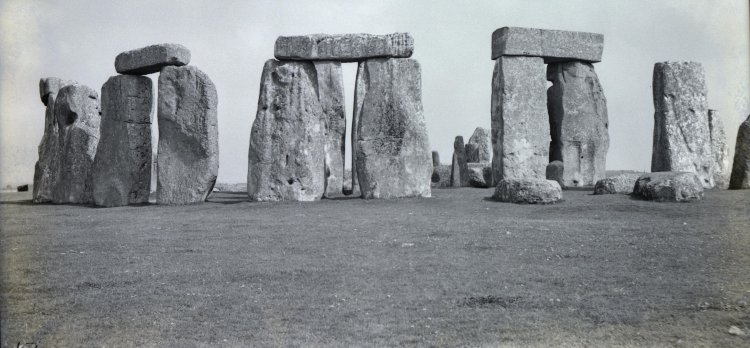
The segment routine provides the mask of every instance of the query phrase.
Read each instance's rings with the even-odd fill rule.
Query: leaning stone
[[[632,194],[635,183],[642,174],[636,173],[623,173],[618,175],[597,181],[594,188],[594,195],[611,194]]]
[[[565,187],[564,176],[565,170],[563,162],[557,160],[549,163],[546,167],[545,176],[547,180],[551,180],[555,181],[559,183],[561,187]]]
[[[468,168],[465,153],[464,141],[462,136],[456,136],[454,143],[454,151],[452,164],[451,187],[464,187],[469,186]]]
[[[346,118],[343,74],[340,62],[322,61],[313,61],[316,74],[315,78],[318,98],[323,112],[322,121],[324,128],[325,144],[325,190],[324,197],[328,198],[342,195],[344,176],[344,162],[345,148]]]
[[[750,116],[741,124],[740,123],[736,140],[735,152],[729,186],[729,189],[750,189]]]
[[[251,130],[248,162],[248,193],[252,201],[279,201],[283,200],[302,201],[318,200],[323,196],[325,188],[325,148],[324,111],[319,100],[316,88],[316,70],[313,62],[301,62],[268,60],[264,65],[256,117]]]
[[[445,165],[441,164],[433,168],[433,172],[431,178],[431,188],[447,188],[451,187],[451,173],[452,165]]]
[[[423,111],[421,95],[421,71],[418,61],[411,59],[370,59],[359,64],[356,86],[354,121],[356,125],[357,146],[356,166],[362,198],[430,197],[430,180],[432,169],[428,136]]]
[[[359,61],[374,58],[407,58],[411,56],[414,49],[414,41],[410,33],[396,33],[385,35],[357,34],[344,34],[336,35],[318,34],[299,36],[281,36],[276,39],[274,55],[278,60],[335,60],[344,62]]]
[[[75,81],[71,81],[65,80],[55,77],[48,77],[46,78],[41,78],[39,83],[39,87],[41,100],[44,105],[48,105],[48,99],[50,95],[56,96],[58,92],[62,87],[76,83]]]
[[[606,99],[592,64],[580,62],[550,63],[547,68],[547,79],[554,84],[547,90],[547,105],[549,114],[551,138],[550,153],[550,161],[562,161],[565,165],[565,169],[562,186],[567,187],[593,186],[597,181],[606,177],[606,159],[609,143]]]
[[[141,48],[120,53],[115,60],[115,69],[119,74],[144,75],[159,72],[163,67],[170,66],[182,66],[186,65],[190,62],[191,56],[189,49],[182,45],[169,43],[152,45]]]
[[[651,167],[651,172],[672,171],[684,171],[697,173],[705,189],[714,187],[712,155],[706,96],[707,94],[703,68],[699,62],[664,62],[655,64],[653,75],[654,123],[653,149]]]
[[[633,194],[638,197],[648,200],[663,202],[685,202],[703,199],[703,186],[701,180],[695,173],[689,172],[656,172],[643,175],[638,178],[633,189]]]
[[[562,199],[562,190],[560,186],[556,181],[535,178],[529,179],[504,179],[500,181],[496,188],[493,198],[498,201],[505,202],[528,204],[545,204],[554,203]]]
[[[198,203],[205,201],[211,192],[217,178],[219,163],[217,112],[218,99],[215,86],[207,75],[194,66],[177,67],[167,66],[161,70],[158,82],[158,119],[159,135],[157,155],[157,203],[174,205]]]
[[[95,205],[109,207],[148,203],[150,191],[152,149],[151,144],[151,128],[153,88],[151,79],[145,76],[117,75],[109,78],[102,87],[101,98],[102,106],[101,134],[93,166],[93,197]]]
[[[492,59],[494,60],[502,56],[531,56],[544,58],[546,63],[572,60],[590,62],[601,62],[604,38],[602,34],[582,32],[512,27],[503,27],[492,33]]]
[[[493,180],[498,183],[501,179],[520,178],[531,178],[544,179],[546,166],[549,162],[548,157],[550,133],[546,99],[545,65],[541,58],[529,57],[501,57],[496,62],[493,75],[491,109],[493,152]]]
[[[440,159],[438,151],[432,151],[432,158],[433,168],[439,166],[440,164]]]
[[[490,162],[483,162],[479,163],[468,163],[468,182],[469,186],[477,188],[488,188],[492,186],[492,167]]]
[[[61,88],[54,102],[54,115],[58,125],[58,150],[58,167],[54,202],[59,203],[88,204],[93,202],[92,187],[92,167],[99,140],[100,126],[100,102],[98,94],[92,89],[86,86],[75,84]]]
[[[729,168],[728,145],[726,139],[726,135],[723,124],[716,110],[708,110],[709,125],[709,129],[711,141],[711,150],[713,157],[713,175],[715,187],[723,189],[727,188],[729,184]]]
[[[491,130],[483,127],[477,127],[466,145],[466,159],[468,163],[492,162],[492,149]]]

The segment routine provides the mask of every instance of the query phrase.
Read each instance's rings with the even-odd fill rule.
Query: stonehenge
[[[723,124],[716,110],[709,109],[708,112],[709,130],[712,158],[714,184],[716,188],[726,189],[729,184],[730,166],[728,154],[729,149],[726,140],[726,135]]]
[[[750,189],[750,116],[739,126],[736,141],[735,152],[729,185],[729,189]]]
[[[144,75],[160,72],[163,67],[170,66],[183,66],[189,64],[191,57],[191,52],[183,45],[167,43],[163,44],[152,45],[118,54],[115,60],[115,70],[121,74]]]
[[[481,127],[477,127],[469,139],[466,145],[466,161],[469,163],[474,163],[491,162],[492,158],[492,149],[491,132],[489,129]]]
[[[454,143],[454,151],[452,159],[451,180],[451,187],[461,187],[468,186],[469,178],[468,166],[466,156],[466,151],[464,141],[462,136],[456,136]]]
[[[414,49],[414,40],[409,33],[395,33],[386,35],[356,34],[329,35],[321,34],[298,36],[281,36],[276,39],[274,50],[274,57],[279,60],[323,60],[345,62],[357,62],[375,58],[410,58]]]

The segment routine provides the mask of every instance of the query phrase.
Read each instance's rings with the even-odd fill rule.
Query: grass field
[[[645,202],[622,195],[594,196],[586,191],[564,191],[564,201],[554,205],[526,206],[488,201],[492,189],[433,189],[433,198],[389,200],[338,199],[311,203],[249,203],[244,194],[214,194],[206,204],[180,207],[144,206],[101,209],[79,206],[31,205],[29,194],[0,194],[0,304],[2,347],[15,347],[20,342],[37,343],[39,347],[94,346],[352,346],[750,346],[750,322],[750,191],[708,191],[704,201],[679,204]],[[734,325],[741,335],[728,333]]]

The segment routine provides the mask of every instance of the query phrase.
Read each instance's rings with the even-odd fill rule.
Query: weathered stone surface
[[[48,105],[48,96],[52,95],[56,96],[58,92],[62,87],[77,83],[74,81],[65,80],[55,77],[49,77],[45,78],[41,78],[39,83],[39,87],[41,100],[44,105]]]
[[[711,142],[711,150],[713,157],[713,175],[715,187],[723,189],[727,188],[729,184],[729,177],[730,171],[729,166],[728,145],[726,141],[726,133],[722,122],[717,111],[715,110],[708,110],[709,126],[709,130]]]
[[[635,183],[642,174],[638,173],[623,173],[618,175],[597,181],[594,188],[594,195],[611,194],[632,194]]]
[[[59,159],[54,202],[59,203],[87,204],[92,203],[92,167],[100,135],[100,102],[98,94],[92,89],[86,86],[75,84],[61,88],[54,102],[54,116],[58,124]]]
[[[547,79],[554,84],[547,90],[547,102],[550,124],[551,141],[549,161],[563,161],[565,168],[562,186],[567,187],[593,186],[598,180],[605,178],[606,158],[609,145],[608,126],[608,116],[605,96],[593,67],[590,63],[579,62],[551,63],[547,68]]]
[[[278,201],[282,200],[303,201],[319,200],[325,192],[325,140],[324,119],[325,113],[321,105],[316,88],[316,68],[312,62],[300,62],[268,60],[263,69],[257,112],[250,136],[248,172],[248,193],[251,199],[257,201]]]
[[[109,207],[148,203],[150,190],[152,149],[151,145],[151,127],[153,96],[152,80],[146,76],[118,75],[109,78],[101,88],[101,109],[102,113],[100,138],[93,166],[93,199],[95,205]]]
[[[115,70],[119,73],[123,74],[142,75],[159,72],[164,66],[183,66],[189,64],[191,57],[191,53],[186,47],[178,44],[167,43],[152,45],[128,51],[118,54],[115,60]]]
[[[158,110],[157,114],[159,131],[157,162],[157,203],[176,205],[203,202],[211,192],[217,178],[219,162],[217,111],[218,100],[215,86],[208,76],[197,68],[192,66],[177,67],[173,66],[165,66],[161,71],[158,82]]]
[[[684,202],[698,200],[702,199],[704,194],[702,181],[695,173],[689,172],[656,172],[643,175],[638,178],[633,189],[633,194],[638,197],[648,200],[663,202]]]
[[[750,116],[741,124],[740,123],[736,140],[735,152],[729,186],[729,189],[750,189]]]
[[[492,149],[491,130],[483,127],[477,127],[466,145],[466,161],[470,163],[491,162],[492,158]]]
[[[451,186],[454,187],[464,187],[469,186],[468,168],[465,153],[464,141],[462,136],[456,136],[454,143],[454,150],[452,163]]]
[[[499,182],[493,195],[493,199],[503,202],[519,203],[524,204],[543,204],[554,203],[562,199],[562,190],[560,186],[556,181],[536,178],[526,179],[512,179],[504,179]]]
[[[346,62],[353,61],[359,61],[372,58],[407,58],[412,55],[414,48],[414,39],[409,33],[395,33],[386,35],[356,34],[342,34],[336,35],[318,34],[299,36],[281,36],[276,39],[274,55],[278,60],[334,60]]]
[[[488,188],[492,186],[492,166],[490,162],[482,162],[478,163],[468,163],[468,182],[469,186],[477,188]]]
[[[39,158],[35,165],[35,170],[33,183],[32,202],[37,203],[51,202],[55,201],[56,190],[58,179],[60,150],[59,133],[59,129],[54,112],[54,106],[57,92],[47,94],[47,105],[45,115],[45,128],[43,137],[38,147],[38,152]]]
[[[325,152],[325,186],[324,197],[342,196],[343,192],[346,119],[343,73],[339,62],[321,61],[315,61],[313,64],[316,72],[317,90],[318,99],[323,112],[322,121],[324,128],[325,140],[324,144]]]
[[[552,180],[558,182],[561,187],[565,187],[564,178],[565,169],[563,162],[559,161],[560,160],[556,160],[549,163],[546,167],[545,174],[545,178],[548,180]]]
[[[533,178],[544,179],[546,166],[549,162],[548,157],[550,136],[546,100],[545,64],[541,58],[529,57],[501,57],[496,62],[492,84],[491,115],[492,119],[493,169],[493,179],[496,184],[502,179],[519,178]]]
[[[697,173],[705,189],[714,186],[712,156],[706,96],[707,93],[703,68],[699,62],[664,62],[655,64],[653,75],[653,96],[655,109],[653,146],[651,172],[672,171],[684,171]]]
[[[573,60],[591,62],[600,62],[602,54],[604,38],[602,34],[568,31],[539,29],[515,27],[503,27],[492,33],[492,60],[502,56],[526,56],[543,57],[546,63]]]
[[[363,198],[391,198],[417,196],[422,197],[430,197],[430,181],[432,170],[429,142],[423,112],[421,96],[421,71],[418,61],[410,59],[372,59],[359,63],[355,96],[355,110],[353,120],[356,125],[356,167],[360,190]]]
[[[432,159],[433,167],[436,167],[440,165],[440,159],[438,151],[432,151]]]
[[[441,164],[435,167],[434,167],[431,179],[431,188],[447,188],[451,187],[451,173],[452,165],[445,165]]]

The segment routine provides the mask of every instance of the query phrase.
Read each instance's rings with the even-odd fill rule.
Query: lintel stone
[[[544,58],[545,63],[575,60],[590,62],[600,62],[603,50],[604,38],[602,34],[582,32],[540,29],[516,27],[503,27],[492,33],[492,59],[494,60],[502,56],[534,56]]]

